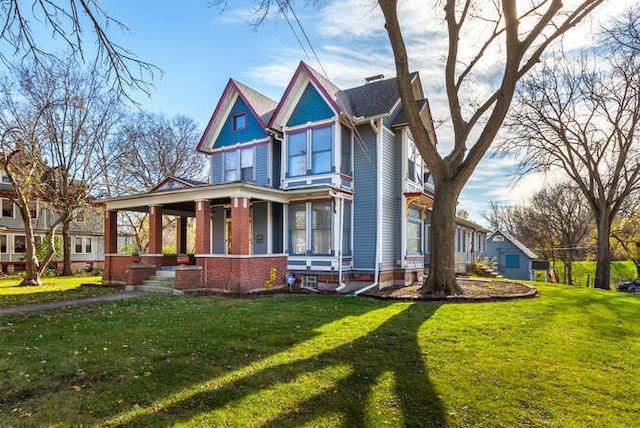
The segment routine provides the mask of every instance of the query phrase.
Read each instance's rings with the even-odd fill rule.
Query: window
[[[236,151],[231,151],[229,152],[225,152],[225,181],[230,182],[237,180],[237,155]]]
[[[423,162],[418,150],[414,142],[410,139],[408,140],[407,155],[407,178],[413,182],[422,184],[424,178],[423,173]]]
[[[74,222],[79,223],[83,223],[85,222],[85,218],[84,211],[77,209],[75,212],[74,218]]]
[[[242,112],[235,113],[232,117],[232,130],[233,132],[240,131],[246,129],[246,112],[242,111]]]
[[[292,177],[306,175],[308,170],[315,174],[319,174],[331,172],[332,166],[333,126],[326,126],[292,133],[288,135],[288,174]],[[310,157],[306,155],[310,153]]]
[[[351,132],[346,127],[342,127],[342,136],[341,159],[341,166],[340,170],[342,174],[348,175],[352,175],[351,166]]]
[[[505,257],[505,267],[508,268],[519,268],[520,264],[519,260],[520,258],[518,254],[507,254]]]
[[[85,237],[85,253],[89,254],[92,253],[92,239],[91,237],[87,237],[86,239]]]
[[[351,214],[352,204],[345,201],[343,205],[344,209],[343,215],[342,244],[342,255],[351,255]]]
[[[332,127],[324,127],[322,128],[316,128],[311,130],[312,160],[312,172],[315,174],[331,172],[332,159]]]
[[[75,253],[82,253],[83,247],[83,241],[82,237],[75,237],[74,240]]]
[[[14,238],[14,253],[24,253],[26,250],[26,241],[25,236],[21,235],[15,235]]]
[[[35,202],[29,202],[28,205],[30,216],[31,219],[37,219],[38,213],[37,207],[37,203]]]
[[[288,145],[289,151],[289,176],[297,176],[306,175],[307,171],[307,148],[306,131],[295,133],[289,135]]]
[[[0,253],[4,253],[4,254],[8,253],[7,240],[7,235],[0,235]]]
[[[254,177],[254,148],[253,148],[242,149],[240,152],[241,161],[240,159],[241,169],[241,181],[253,181]]]
[[[313,254],[320,255],[327,255],[331,254],[331,202],[316,202],[312,204],[312,236]]]
[[[1,171],[1,182],[4,183],[10,183],[10,180],[8,175],[6,171],[2,170],[4,171]]]
[[[13,218],[14,216],[14,205],[12,201],[8,199],[2,199],[2,217],[9,218]]]
[[[413,208],[409,210],[409,215],[407,219],[407,255],[422,255],[422,222],[421,211]]]
[[[307,243],[306,236],[306,204],[293,204],[289,206],[289,254],[306,254]]]

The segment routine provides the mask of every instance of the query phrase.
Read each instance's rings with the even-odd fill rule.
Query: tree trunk
[[[611,214],[607,213],[604,213],[599,216],[597,224],[598,230],[597,255],[596,270],[594,280],[594,287],[601,289],[610,289],[610,268],[611,258],[610,245],[611,219],[610,221]]]
[[[62,275],[66,276],[70,276],[73,274],[71,264],[71,245],[70,224],[70,220],[67,220],[62,223],[63,254],[63,268]]]
[[[569,285],[573,285],[572,270],[573,256],[569,257],[565,265],[566,269],[566,284]]]
[[[455,272],[455,217],[457,198],[458,193],[452,184],[443,180],[435,186],[434,203],[431,219],[430,268],[425,291],[440,294],[462,294],[462,290],[457,283]]]
[[[17,204],[24,220],[25,236],[25,276],[19,285],[33,286],[42,284],[40,277],[39,261],[36,254],[35,241],[33,235],[33,231],[31,223],[31,219],[26,200],[22,200],[20,204]]]

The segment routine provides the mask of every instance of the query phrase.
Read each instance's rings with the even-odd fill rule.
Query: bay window
[[[319,174],[332,172],[333,126],[323,126],[325,127],[312,128],[295,132],[288,133],[288,175],[291,177],[306,175],[309,170],[313,174]]]
[[[307,243],[306,234],[306,217],[307,219],[306,210],[306,204],[291,204],[289,207],[289,254],[306,254]]]
[[[331,255],[332,251],[332,201],[322,201],[320,202],[294,203],[289,205],[289,254],[296,255]]]
[[[420,210],[419,210],[413,208],[409,210],[409,214],[407,218],[407,246],[406,251],[407,255],[422,255],[422,218]]]
[[[331,254],[331,202],[316,202],[312,204],[312,211],[313,215],[312,220],[312,232],[313,254],[320,255],[327,255]]]

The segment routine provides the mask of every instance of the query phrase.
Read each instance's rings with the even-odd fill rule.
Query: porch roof
[[[292,199],[298,199],[302,197],[312,197],[329,196],[337,190],[328,185],[321,185],[307,186],[303,188],[283,190],[246,182],[233,182],[229,183],[200,185],[193,187],[130,195],[102,200],[106,210],[146,211],[149,206],[162,206],[164,213],[177,215],[192,214],[195,210],[195,202],[205,200],[215,201],[227,200],[238,197],[282,203],[287,203]]]

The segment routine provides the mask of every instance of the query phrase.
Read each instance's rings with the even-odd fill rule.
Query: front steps
[[[175,289],[175,271],[157,271],[156,274],[145,280],[143,280],[143,285],[130,285],[126,287],[126,291],[138,291],[151,292],[161,294],[173,295],[180,296],[184,294],[181,290]]]

